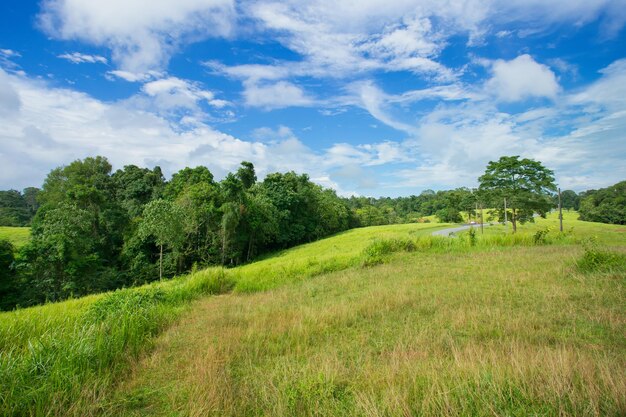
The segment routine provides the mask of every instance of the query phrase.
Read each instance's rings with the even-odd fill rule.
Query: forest
[[[462,212],[474,217],[476,206],[495,207],[488,195],[468,188],[440,191],[424,190],[421,194],[398,198],[340,197],[334,191],[314,184],[306,174],[272,173],[258,182],[253,163],[243,161],[236,171],[217,182],[207,167],[183,168],[167,182],[159,166],[150,169],[129,165],[115,171],[105,157],[98,156],[75,161],[50,171],[41,189],[30,187],[21,192],[14,190],[0,191],[0,226],[31,226],[30,240],[18,249],[6,240],[0,241],[0,309],[11,309],[142,284],[211,265],[236,266],[250,261],[261,254],[313,241],[354,227],[431,221],[426,217],[434,215],[440,222],[464,222]],[[570,190],[562,192],[562,208],[580,210],[581,220],[626,224],[624,189],[626,181],[605,189],[578,194]],[[556,207],[558,197],[554,195],[549,205]],[[532,210],[528,216],[519,219],[532,221]]]

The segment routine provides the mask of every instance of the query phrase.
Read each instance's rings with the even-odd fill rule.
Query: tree
[[[553,171],[546,168],[539,162],[526,158],[522,159],[518,156],[503,156],[496,162],[490,161],[484,174],[479,179],[479,192],[496,207],[500,207],[504,198],[507,198],[507,206],[510,210],[510,218],[515,233],[517,229],[517,222],[523,223],[527,221],[533,221],[533,215],[537,213],[543,216],[554,206],[550,198],[552,193],[556,190]],[[503,207],[495,210],[502,218],[504,214]]]
[[[626,181],[622,181],[612,186],[603,189],[595,190],[591,190],[581,194],[582,198],[579,210],[581,220],[617,224],[626,224]]]
[[[9,240],[0,239],[0,310],[12,308],[15,304],[15,287],[14,282],[15,274],[12,268],[14,260],[14,247]]]
[[[236,174],[243,186],[246,190],[250,188],[255,184],[257,179],[254,167],[251,162],[244,161],[239,165],[241,165]]]
[[[144,207],[148,202],[161,197],[165,184],[165,180],[161,171],[160,167],[156,167],[151,170],[146,168],[140,168],[134,165],[128,165],[121,169],[116,171],[112,176],[113,183],[115,184],[116,198],[119,203],[127,212],[130,218],[134,218],[141,215]]]
[[[16,190],[8,190],[6,191],[0,191],[0,226],[23,226],[29,223],[31,217],[29,209],[21,193]]]
[[[18,267],[23,273],[28,284],[29,299],[25,300],[25,304],[32,304],[47,300],[56,301],[73,295],[78,296],[109,289],[110,282],[101,282],[102,274],[97,274],[106,270],[104,264],[95,247],[98,243],[93,239],[91,213],[69,202],[64,202],[46,211],[37,224],[30,242],[20,250]]]
[[[193,168],[187,167],[174,174],[171,180],[167,185],[164,191],[165,198],[173,200],[188,187],[196,184],[203,183],[214,184],[213,175],[208,168],[201,166]]]
[[[578,210],[580,205],[580,198],[576,192],[572,190],[565,190],[561,192],[561,203],[563,209],[572,210]]]
[[[151,202],[146,205],[139,227],[139,234],[144,237],[153,236],[159,248],[159,279],[162,279],[163,273],[163,248],[166,246],[172,249],[177,249],[180,245],[184,237],[184,215],[181,209],[170,201],[159,199]]]

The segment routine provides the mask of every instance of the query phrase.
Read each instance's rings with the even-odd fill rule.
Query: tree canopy
[[[553,171],[546,168],[540,162],[525,158],[521,159],[517,156],[503,156],[497,161],[489,161],[485,172],[479,179],[479,190],[485,200],[489,201],[493,207],[497,207],[496,212],[502,220],[504,216],[503,202],[506,198],[508,213],[514,233],[517,229],[517,223],[532,221],[535,213],[544,216],[553,206],[551,199],[552,194],[556,189]]]
[[[581,199],[579,211],[581,220],[626,225],[626,181],[622,181],[612,186],[597,190],[591,190],[581,194]]]

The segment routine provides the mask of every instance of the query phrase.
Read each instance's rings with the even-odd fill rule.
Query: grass
[[[4,239],[8,240],[17,248],[24,246],[28,241],[30,234],[30,227],[16,227],[0,226],[0,240]]]
[[[0,395],[0,415],[84,415],[84,410],[103,398],[141,351],[149,349],[154,336],[175,320],[195,297],[228,291],[251,292],[282,285],[333,270],[343,269],[358,264],[360,252],[373,240],[380,237],[417,236],[445,226],[420,224],[416,225],[396,225],[358,229],[282,252],[255,263],[230,270],[211,268],[183,277],[150,285],[4,313],[0,313]]]
[[[105,407],[102,414],[114,416],[260,416],[400,416],[587,415],[618,416],[626,413],[626,352],[625,271],[609,275],[579,273],[573,263],[583,252],[578,246],[527,246],[491,250],[394,253],[388,263],[369,268],[340,271],[270,291],[248,295],[231,294],[197,301],[192,310],[160,337],[153,352],[142,359]]]
[[[260,261],[229,270],[215,268],[147,286],[0,314],[0,415],[482,415],[504,414],[513,415],[617,415],[625,413],[624,387],[625,351],[624,271],[620,266],[583,271],[575,262],[587,253],[575,243],[597,231],[578,228],[568,237],[550,233],[538,242],[533,234],[468,236],[452,239],[427,236],[443,224],[410,224],[357,229],[269,256]],[[619,254],[626,242],[610,238]],[[608,234],[616,228],[604,225]]]
[[[616,225],[610,225],[602,223],[579,221],[577,212],[571,211],[563,211],[563,219],[564,233],[580,237],[594,237],[599,243],[610,246],[626,245],[626,226]],[[518,234],[534,234],[538,231],[548,229],[550,230],[553,236],[558,234],[559,226],[558,213],[554,212],[547,215],[547,219],[539,218],[535,218],[535,222],[518,225]],[[485,235],[491,236],[495,235],[500,236],[511,234],[512,228],[510,221],[507,227],[501,224],[492,222],[493,225],[484,228]],[[485,212],[485,223],[487,223],[487,215]],[[478,231],[481,226],[477,226]]]

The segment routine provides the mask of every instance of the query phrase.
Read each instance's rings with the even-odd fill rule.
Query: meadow
[[[8,240],[17,248],[21,247],[27,243],[30,236],[30,227],[18,227],[0,226],[0,240],[4,239]]]
[[[626,310],[624,306],[626,275],[626,235],[623,227],[568,221],[575,228],[562,235],[554,231],[552,217],[522,227],[516,236],[500,234],[499,226],[486,227],[484,236],[466,231],[454,239],[428,236],[446,225],[418,224],[361,228],[271,255],[259,261],[233,269],[212,268],[143,287],[0,314],[0,415],[295,415],[623,415],[626,411]]]

